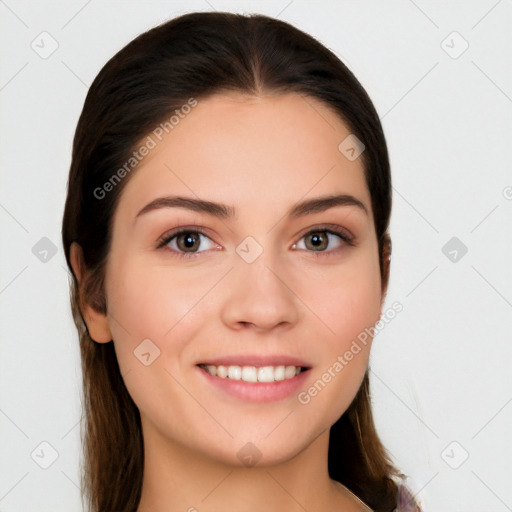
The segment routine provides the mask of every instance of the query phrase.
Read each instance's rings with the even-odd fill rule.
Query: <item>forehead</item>
[[[228,93],[197,100],[197,105],[165,131],[157,138],[153,132],[149,134],[154,146],[138,164],[123,192],[119,207],[133,211],[160,195],[179,193],[231,204],[238,204],[240,209],[258,205],[278,215],[279,203],[286,207],[300,198],[328,193],[345,193],[355,195],[371,209],[370,199],[365,180],[362,157],[351,161],[339,150],[339,146],[350,134],[350,129],[332,109],[317,99],[293,93],[281,95],[252,96],[236,93]]]

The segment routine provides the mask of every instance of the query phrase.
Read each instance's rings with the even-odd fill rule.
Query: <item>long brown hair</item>
[[[358,80],[334,54],[315,39],[287,23],[261,15],[244,15],[221,12],[184,14],[139,35],[106,63],[90,87],[75,133],[62,230],[63,247],[71,274],[71,302],[73,317],[79,333],[83,376],[83,406],[85,421],[82,432],[84,453],[82,473],[83,496],[92,512],[122,511],[134,512],[140,500],[144,460],[143,441],[139,411],[124,385],[112,343],[95,343],[89,335],[82,313],[85,303],[106,315],[107,309],[104,287],[105,265],[110,248],[113,214],[124,186],[136,170],[126,172],[104,195],[98,192],[130,158],[139,142],[192,98],[199,100],[217,93],[233,91],[249,94],[272,93],[295,93],[316,98],[332,108],[366,146],[362,156],[367,186],[370,192],[379,252],[383,294],[388,287],[390,239],[387,231],[391,212],[391,177],[385,138],[374,106]],[[372,418],[368,370],[357,395],[348,409],[331,428],[328,463],[329,475],[346,486],[377,512],[389,512],[396,507],[397,485],[394,478],[399,475],[378,437]],[[70,245],[76,241],[82,249],[83,275],[79,285],[70,263]]]

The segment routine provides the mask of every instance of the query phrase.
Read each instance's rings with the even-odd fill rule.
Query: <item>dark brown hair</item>
[[[95,343],[90,337],[82,314],[85,303],[102,313],[108,312],[104,290],[105,265],[110,249],[113,215],[123,189],[130,177],[129,172],[101,198],[97,193],[129,159],[141,140],[192,98],[199,100],[220,93],[234,91],[251,95],[295,93],[320,100],[337,113],[350,129],[366,146],[362,156],[367,186],[370,192],[379,252],[383,294],[387,288],[391,242],[387,231],[391,212],[391,178],[385,138],[374,106],[358,80],[334,54],[315,39],[287,23],[261,15],[244,15],[221,12],[196,12],[177,17],[138,36],[107,62],[90,87],[75,133],[62,230],[62,240],[68,265],[72,273],[71,298],[73,317],[79,333],[82,363],[85,424],[83,432],[84,460],[82,471],[82,488],[91,512],[134,512],[140,500],[144,455],[139,411],[124,385],[112,343]],[[397,490],[396,477],[401,475],[393,466],[377,434],[372,417],[368,371],[351,406],[331,428],[328,463],[329,475],[346,486],[377,512],[389,512],[395,509]],[[83,276],[79,284],[71,266],[69,248],[76,241],[82,249]]]

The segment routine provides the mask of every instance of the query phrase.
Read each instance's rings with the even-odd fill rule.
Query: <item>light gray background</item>
[[[508,364],[512,359],[510,325],[512,318],[512,175],[509,155],[512,120],[512,37],[512,2],[508,0],[430,2],[422,0],[378,1],[165,1],[89,1],[47,2],[0,0],[0,95],[1,117],[0,167],[1,177],[0,202],[1,246],[0,299],[1,314],[0,401],[0,511],[80,511],[79,474],[80,367],[77,336],[70,313],[67,271],[59,238],[73,135],[88,87],[105,62],[139,33],[172,17],[192,10],[221,10],[264,13],[288,21],[318,38],[345,62],[366,88],[382,119],[389,146],[394,184],[394,202],[391,229],[394,250],[387,306],[398,300],[405,308],[375,339],[371,360],[375,418],[380,435],[427,511],[500,512],[512,509],[512,448],[509,435],[512,419],[512,387]],[[468,248],[466,255],[441,250],[453,236]],[[55,255],[41,253],[40,239],[46,237],[58,248]],[[59,44],[56,52],[44,59],[39,53],[51,50],[52,38]],[[52,464],[52,449],[59,455]]]

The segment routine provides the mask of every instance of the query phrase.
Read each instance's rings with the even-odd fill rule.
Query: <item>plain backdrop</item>
[[[319,39],[345,62],[367,90],[380,115],[390,150],[394,192],[391,228],[393,254],[387,306],[398,300],[404,308],[375,338],[371,359],[374,412],[379,434],[427,512],[504,512],[512,509],[512,445],[510,441],[512,418],[512,379],[508,367],[512,357],[512,169],[509,155],[512,123],[512,3],[508,0],[431,2],[423,0],[363,1],[152,1],[90,1],[47,2],[0,0],[0,176],[1,267],[0,272],[1,341],[0,366],[0,512],[68,512],[81,510],[79,487],[80,438],[79,433],[81,376],[77,334],[70,314],[68,276],[61,244],[61,224],[74,131],[89,86],[105,62],[138,34],[183,12],[219,10],[262,13],[288,21]]]

